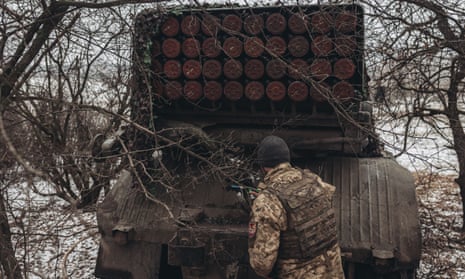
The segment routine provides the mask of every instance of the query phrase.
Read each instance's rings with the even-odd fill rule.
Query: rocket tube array
[[[356,55],[360,50],[356,35],[359,22],[355,12],[348,10],[339,11],[285,12],[254,12],[249,9],[237,14],[224,12],[211,13],[193,13],[182,15],[169,15],[162,21],[159,32],[152,45],[152,67],[159,77],[158,88],[168,100],[178,100],[182,98],[194,102],[204,99],[215,102],[225,98],[231,101],[237,101],[244,97],[253,102],[266,98],[277,103],[287,97],[294,102],[304,102],[309,98],[315,102],[323,102],[333,97],[343,100],[350,100],[355,94],[352,78],[357,75],[358,67]]]

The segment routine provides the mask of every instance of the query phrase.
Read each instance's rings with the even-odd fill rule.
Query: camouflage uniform
[[[288,163],[282,163],[273,169],[265,176],[264,183],[260,184],[261,192],[255,200],[252,208],[251,219],[249,225],[249,249],[250,263],[255,272],[264,277],[295,279],[309,278],[316,279],[340,279],[344,278],[341,260],[340,249],[337,243],[333,244],[317,256],[309,257],[303,259],[295,258],[284,258],[280,257],[280,244],[283,235],[288,229],[288,216],[285,208],[280,198],[271,191],[268,191],[272,184],[279,183],[282,188],[283,184],[291,184],[303,179],[303,171],[294,168]],[[334,186],[322,182],[320,178],[313,174],[317,178],[314,182],[332,195],[335,189]]]

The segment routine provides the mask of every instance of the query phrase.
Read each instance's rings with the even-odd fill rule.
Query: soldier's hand
[[[259,192],[255,191],[250,191],[249,194],[255,198],[259,195]]]

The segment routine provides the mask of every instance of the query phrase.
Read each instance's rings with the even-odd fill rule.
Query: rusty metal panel
[[[335,205],[337,209],[339,238],[343,252],[350,261],[373,264],[378,260],[392,260],[394,267],[414,266],[419,263],[421,248],[421,238],[413,176],[408,171],[389,158],[331,158],[320,162],[313,167],[322,177],[325,181],[337,186]]]

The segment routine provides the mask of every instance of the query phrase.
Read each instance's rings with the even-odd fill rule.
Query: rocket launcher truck
[[[291,148],[293,165],[312,170],[337,188],[335,200],[338,234],[346,279],[395,278],[414,278],[420,259],[421,240],[413,177],[409,172],[386,155],[374,131],[364,56],[364,9],[358,5],[329,5],[240,7],[236,6],[184,7],[165,10],[144,10],[135,17],[133,44],[131,93],[131,120],[133,128],[126,132],[122,160],[127,160],[129,167],[120,174],[118,180],[98,207],[97,216],[101,240],[95,272],[97,278],[131,278],[144,279],[167,278],[259,278],[249,266],[247,252],[249,208],[258,176],[253,160],[255,148],[262,138],[270,134],[281,136]]]

